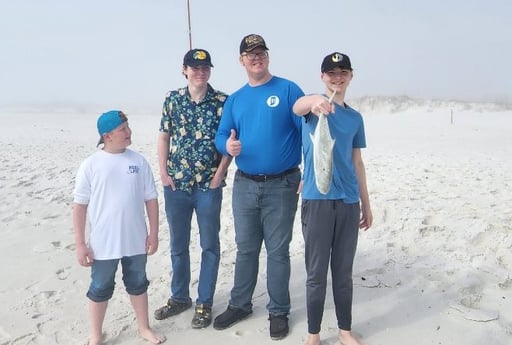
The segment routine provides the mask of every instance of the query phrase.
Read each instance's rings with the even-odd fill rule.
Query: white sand
[[[372,228],[360,236],[354,280],[353,330],[369,345],[485,344],[504,345],[512,342],[512,112],[456,111],[452,125],[448,108],[417,107],[389,115],[378,111],[365,114],[368,148],[363,151],[375,220]],[[87,301],[85,295],[89,282],[89,269],[80,267],[76,261],[71,221],[71,197],[75,172],[80,162],[95,149],[97,138],[95,123],[97,114],[37,113],[4,113],[0,114],[0,143],[1,149],[0,190],[3,201],[0,205],[0,252],[2,256],[0,295],[0,345],[43,344],[85,344],[88,332]],[[276,344],[269,338],[266,306],[265,259],[261,261],[259,281],[254,296],[254,313],[250,318],[224,331],[191,329],[192,309],[176,317],[161,321],[152,319],[153,310],[165,302],[169,293],[168,232],[160,192],[160,249],[148,262],[150,315],[152,327],[168,336],[167,344]],[[301,232],[298,215],[291,250],[292,261],[290,335],[278,344],[303,344],[306,332],[304,270]],[[231,179],[225,191],[221,236],[222,258],[213,312],[215,317],[226,308],[231,287],[235,249],[231,210]],[[133,313],[120,278],[104,324],[106,344],[145,344],[137,335]],[[134,135],[132,148],[144,154],[152,164],[157,180],[156,147],[159,115],[133,115],[126,109]],[[323,344],[338,344],[332,299],[328,290],[322,333]],[[196,298],[199,248],[195,232],[192,247],[192,299]]]

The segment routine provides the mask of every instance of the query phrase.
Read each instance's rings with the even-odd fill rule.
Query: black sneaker
[[[208,327],[211,323],[211,307],[207,305],[203,304],[201,304],[196,306],[194,316],[191,322],[192,328],[199,329]]]
[[[172,298],[168,300],[167,304],[158,309],[154,312],[154,317],[158,320],[162,320],[167,318],[178,314],[188,309],[192,306],[192,302],[191,301],[185,302],[178,302],[174,300]]]
[[[253,311],[246,311],[242,309],[228,306],[227,310],[215,318],[214,322],[213,327],[218,330],[222,330],[232,326],[239,321],[244,319],[250,315]]]
[[[269,316],[270,324],[270,336],[272,340],[280,340],[287,336],[288,332],[289,332],[288,319],[287,315],[283,314],[279,315],[274,315],[270,314]]]

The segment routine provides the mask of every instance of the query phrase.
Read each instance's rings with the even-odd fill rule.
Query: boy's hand
[[[76,246],[77,257],[78,261],[81,266],[87,267],[91,266],[94,260],[93,254],[91,250],[85,244],[81,244]]]
[[[304,180],[303,182],[302,178],[300,182],[297,190],[296,193],[299,194],[302,192]]]
[[[146,253],[149,255],[155,254],[158,249],[158,237],[152,236],[148,236],[146,242]]]
[[[368,207],[363,206],[361,209],[362,212],[360,220],[359,228],[364,230],[365,231],[367,230],[372,226],[373,222],[373,216],[370,208]]]

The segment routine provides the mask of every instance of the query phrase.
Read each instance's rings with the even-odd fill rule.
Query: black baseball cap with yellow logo
[[[321,72],[324,73],[332,70],[337,67],[343,70],[348,70],[352,71],[352,68],[350,60],[348,56],[344,54],[338,52],[334,52],[326,56],[323,61],[321,67]]]
[[[186,66],[192,67],[203,66],[208,66],[213,67],[210,54],[206,50],[202,49],[192,49],[187,52],[184,57],[183,61],[183,65]]]

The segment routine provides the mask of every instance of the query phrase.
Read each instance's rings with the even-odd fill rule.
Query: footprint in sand
[[[469,308],[477,308],[482,298],[482,287],[479,285],[475,284],[461,289],[459,293],[461,297],[459,302],[463,306]]]
[[[70,273],[70,267],[68,266],[69,267],[62,268],[56,271],[57,278],[60,280],[65,280],[69,277]]]
[[[512,264],[508,262],[511,260],[508,258],[511,256],[507,255],[498,255],[495,260],[496,260],[497,265],[502,268],[508,269],[508,267]]]
[[[431,216],[426,216],[423,220],[421,224],[423,225],[419,228],[419,232],[422,237],[424,237],[430,235],[431,233],[440,232],[445,230],[445,227],[434,224],[433,219]]]
[[[511,287],[512,285],[512,279],[509,275],[503,282],[498,283],[498,286],[503,289],[507,289]]]
[[[56,304],[60,301],[60,294],[58,291],[49,290],[45,291],[40,291],[34,292],[31,296],[26,298],[22,303],[14,309],[26,309],[27,313],[30,317],[34,319],[38,319],[48,314],[44,312],[48,306],[52,306]],[[32,290],[37,289],[37,284],[27,288],[27,290]]]

